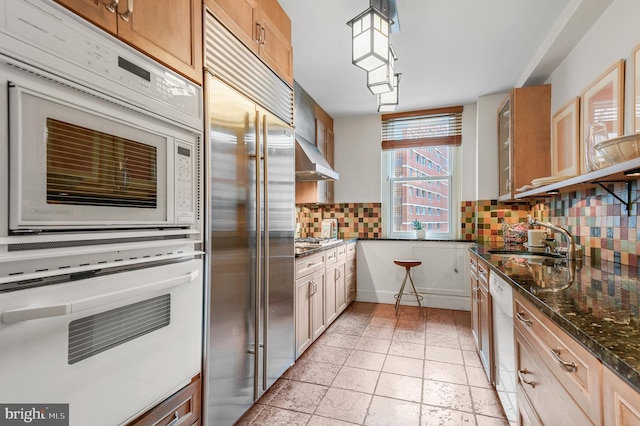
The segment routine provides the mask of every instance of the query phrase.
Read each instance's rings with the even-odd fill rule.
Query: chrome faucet
[[[536,226],[536,225],[544,227],[556,232],[558,232],[565,236],[568,243],[568,247],[566,255],[567,260],[576,260],[576,252],[574,239],[572,235],[565,229],[559,226],[555,225],[551,223],[546,223],[540,222],[535,219],[530,219],[528,223],[529,226]]]

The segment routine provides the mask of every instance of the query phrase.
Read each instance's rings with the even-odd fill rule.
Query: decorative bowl
[[[624,162],[636,158],[640,157],[640,133],[636,134],[628,135],[606,140],[595,144],[594,147],[606,160],[613,164]]]

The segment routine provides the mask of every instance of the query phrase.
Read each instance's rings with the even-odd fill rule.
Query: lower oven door
[[[201,359],[202,295],[202,260],[194,259],[187,261],[42,287],[0,294],[0,403],[37,404],[61,403],[69,405],[70,425],[117,425],[132,419],[185,385],[200,371]]]

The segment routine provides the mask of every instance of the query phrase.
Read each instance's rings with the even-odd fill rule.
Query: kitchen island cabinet
[[[204,3],[210,10],[230,31],[285,81],[293,87],[293,51],[291,41],[291,21],[279,4],[277,0],[204,0]]]
[[[78,0],[55,0],[80,16],[107,31],[121,40],[195,82],[202,85],[202,11],[201,2],[197,0],[143,0],[112,2],[116,4],[114,8],[106,1]],[[129,5],[136,5],[132,12],[128,10]]]
[[[547,85],[535,86],[513,89],[504,101],[498,112],[498,131],[499,201],[514,201],[517,189],[530,184],[532,179],[551,176],[550,158],[551,86]]]

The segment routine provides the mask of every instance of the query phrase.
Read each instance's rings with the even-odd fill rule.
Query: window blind
[[[387,114],[381,115],[382,125],[382,150],[405,148],[452,145],[460,145],[462,137],[462,105],[444,108]]]

